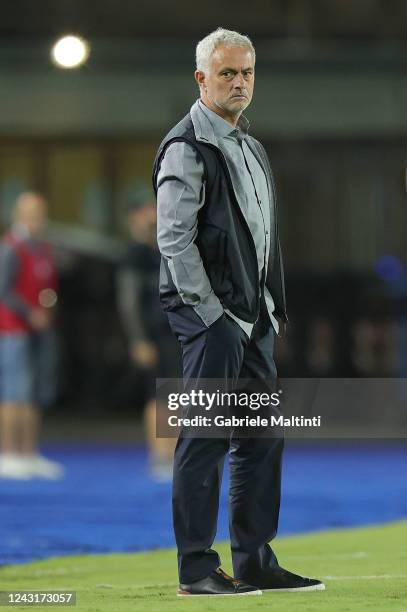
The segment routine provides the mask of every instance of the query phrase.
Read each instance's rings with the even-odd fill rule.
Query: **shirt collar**
[[[236,136],[240,135],[241,138],[244,138],[248,131],[250,124],[246,117],[242,114],[239,118],[236,129],[234,127],[219,115],[210,109],[200,100],[198,102],[200,108],[211,123],[214,133],[217,138],[223,138],[227,136]]]

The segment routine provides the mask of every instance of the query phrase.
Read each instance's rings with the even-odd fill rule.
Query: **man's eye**
[[[227,71],[223,73],[223,76],[228,77],[232,76],[231,75],[231,72]]]

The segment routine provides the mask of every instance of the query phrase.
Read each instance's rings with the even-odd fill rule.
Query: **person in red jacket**
[[[19,196],[16,202],[12,227],[3,237],[0,246],[0,477],[25,479],[37,476],[56,479],[62,475],[62,466],[41,456],[38,451],[38,441],[41,411],[52,403],[55,395],[56,365],[56,343],[54,327],[54,311],[57,300],[57,271],[51,246],[43,240],[42,235],[47,217],[47,203],[39,193],[25,192]]]

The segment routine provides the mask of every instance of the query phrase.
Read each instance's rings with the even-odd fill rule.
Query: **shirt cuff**
[[[199,304],[193,305],[194,310],[202,320],[207,327],[211,326],[214,322],[222,316],[224,312],[224,309],[219,299],[213,291],[209,295],[200,301]]]

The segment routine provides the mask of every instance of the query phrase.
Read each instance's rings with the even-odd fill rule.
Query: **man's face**
[[[144,206],[129,213],[128,218],[128,224],[131,235],[136,238],[140,236],[140,234],[147,234],[155,228],[157,218],[155,202],[147,202]]]
[[[15,212],[15,218],[16,222],[24,226],[31,236],[36,236],[40,235],[47,221],[47,205],[45,199],[41,196],[34,193],[29,192],[21,194],[18,200]]]
[[[254,85],[254,61],[251,51],[245,47],[233,47],[220,45],[215,50],[210,59],[208,73],[196,70],[195,77],[199,85],[203,102],[209,107],[227,120],[237,120],[241,113],[250,103],[252,98]]]

